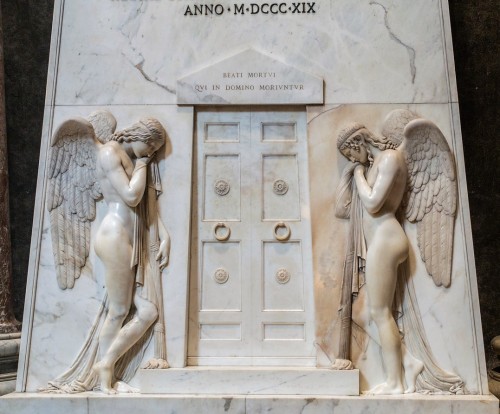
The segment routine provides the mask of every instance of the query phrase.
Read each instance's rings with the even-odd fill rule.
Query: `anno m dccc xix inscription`
[[[224,14],[243,15],[255,15],[259,14],[268,15],[301,14],[312,14],[316,13],[316,2],[275,2],[273,3],[235,3],[231,6],[225,6],[219,3],[199,4],[187,5],[184,11],[184,16],[210,16],[215,15],[219,16]]]

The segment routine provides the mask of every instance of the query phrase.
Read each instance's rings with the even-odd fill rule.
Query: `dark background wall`
[[[499,192],[496,163],[500,161],[500,146],[496,138],[500,130],[498,105],[499,101],[500,53],[498,40],[500,7],[497,0],[450,0],[450,9],[467,176],[483,328],[489,363],[494,361],[488,342],[496,335],[500,335],[500,294],[497,265],[500,251],[497,239],[499,232]],[[52,18],[53,0],[5,0],[1,3],[4,37],[7,130],[9,163],[10,209],[14,290],[14,308],[18,320],[22,318],[36,185]]]

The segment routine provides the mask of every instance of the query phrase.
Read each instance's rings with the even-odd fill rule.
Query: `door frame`
[[[206,362],[198,363],[205,357],[189,357],[190,323],[191,278],[193,272],[199,273],[200,258],[198,234],[198,207],[197,201],[201,196],[197,197],[195,193],[199,190],[198,173],[198,152],[199,148],[198,139],[198,113],[207,110],[217,112],[245,112],[301,112],[307,121],[304,130],[305,137],[303,145],[305,150],[305,169],[309,174],[308,159],[308,146],[307,109],[305,105],[274,106],[264,105],[246,105],[242,106],[228,105],[226,106],[195,106],[193,113],[193,140],[192,163],[191,208],[190,215],[191,219],[190,240],[190,254],[188,278],[186,335],[185,335],[186,365],[212,365]],[[312,336],[308,339],[314,349],[316,331],[315,326],[316,313],[314,297],[314,278],[312,258],[312,246],[311,223],[309,218],[309,251],[302,251],[303,273],[310,274],[311,278],[303,278],[304,285],[309,282],[310,286],[305,291],[310,296],[305,298],[305,306],[310,306],[309,312],[311,316],[307,323],[311,325],[307,334]],[[297,361],[297,365],[286,364],[292,366],[316,366],[316,354],[315,349],[311,356],[297,357],[288,357]],[[308,193],[299,195],[301,201],[305,198],[310,207],[309,183],[307,179],[303,185],[304,191]],[[222,362],[232,358],[216,357],[219,363],[213,365],[227,365]],[[265,358],[259,358],[267,361],[265,365],[273,365],[273,362]],[[263,240],[261,248],[266,244],[270,240]],[[258,360],[260,359],[251,355],[250,359]],[[281,357],[272,357],[279,361]],[[252,363],[242,365],[250,366]],[[274,365],[282,365],[275,362]],[[284,361],[287,357],[282,357]],[[224,220],[229,222],[232,220]]]

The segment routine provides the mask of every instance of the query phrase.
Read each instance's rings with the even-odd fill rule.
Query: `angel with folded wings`
[[[452,154],[444,136],[435,124],[407,110],[396,110],[389,114],[384,124],[382,137],[376,136],[361,124],[355,123],[342,130],[337,141],[337,149],[350,161],[343,173],[338,192],[336,211],[337,217],[350,219],[350,227],[347,258],[344,267],[344,285],[351,289],[356,283],[355,292],[363,283],[367,292],[370,315],[377,328],[382,357],[386,370],[386,381],[367,392],[373,394],[400,394],[405,392],[463,393],[463,382],[456,375],[443,371],[435,361],[427,342],[407,264],[410,244],[404,229],[404,219],[416,224],[418,247],[427,271],[437,286],[450,287],[454,226],[457,198],[457,188],[455,166]],[[342,294],[344,308],[351,310],[352,289],[347,295]],[[349,360],[346,350],[350,345],[344,333],[344,353],[340,358]],[[393,315],[394,306],[400,307],[399,327]],[[404,340],[399,336],[402,329]]]
[[[161,192],[160,174],[154,155],[166,142],[166,132],[158,120],[146,117],[122,131],[116,132],[116,119],[107,111],[96,111],[88,119],[78,118],[70,119],[62,123],[54,134],[50,159],[47,206],[50,213],[52,240],[58,283],[61,289],[72,289],[89,257],[92,222],[96,215],[96,201],[103,197],[108,209],[98,228],[93,245],[95,252],[104,265],[104,279],[106,294],[98,315],[83,347],[69,370],[49,384],[49,389],[67,392],[81,392],[99,387],[104,393],[129,392],[134,390],[125,383],[134,375],[154,330],[155,342],[155,358],[150,365],[157,368],[167,368],[161,280],[161,272],[168,262],[170,238],[158,214],[157,198]]]

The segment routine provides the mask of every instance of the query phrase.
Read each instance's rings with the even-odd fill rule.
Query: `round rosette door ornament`
[[[287,269],[283,268],[279,268],[281,269],[278,269],[275,275],[277,282],[281,284],[285,284],[289,282],[291,277],[290,273]]]
[[[222,267],[216,269],[213,275],[214,280],[219,284],[224,284],[228,281],[229,277],[229,273],[223,268]]]
[[[222,197],[222,196],[226,196],[230,191],[230,185],[226,180],[220,179],[214,183],[214,190],[216,194]]]
[[[273,189],[274,193],[281,196],[281,195],[285,195],[288,191],[289,187],[286,181],[282,179],[277,179],[279,180],[274,181],[273,185]]]

